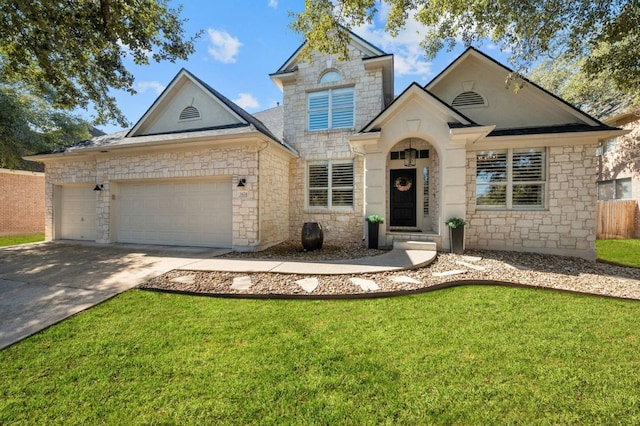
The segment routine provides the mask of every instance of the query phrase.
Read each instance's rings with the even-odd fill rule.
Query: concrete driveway
[[[229,251],[221,249],[131,245],[103,245],[92,243],[58,242],[48,242],[0,248],[0,350],[72,315],[97,304],[154,277],[197,261],[210,258]]]

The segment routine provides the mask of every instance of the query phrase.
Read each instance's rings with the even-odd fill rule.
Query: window
[[[423,214],[425,217],[429,215],[429,169],[425,166],[423,169]]]
[[[354,90],[352,86],[348,88],[330,89],[328,90],[309,93],[307,98],[308,126],[309,131],[350,128],[354,127]]]
[[[329,71],[324,74],[321,77],[319,81],[320,84],[330,83],[334,83],[342,81],[342,77],[341,74],[336,71]]]
[[[606,153],[615,151],[618,142],[618,138],[612,138],[614,139],[609,139],[603,142],[602,149],[602,153]]]
[[[328,208],[353,207],[353,184],[354,180],[353,173],[354,171],[352,162],[323,162],[323,163],[308,164],[308,198],[307,203],[309,208]]]
[[[598,182],[597,186],[598,190],[598,200],[607,200],[630,199],[632,194],[632,187],[631,178],[623,178],[625,179],[620,179]]]
[[[546,181],[546,151],[542,149],[509,149],[509,150],[486,152],[479,152],[476,156],[476,203],[479,208],[490,209],[494,208],[499,209],[540,208],[545,207]]]
[[[459,94],[453,99],[452,104],[453,108],[460,108],[480,106],[486,106],[487,104],[483,96],[476,92],[470,91],[466,91]]]
[[[393,160],[404,160],[405,158],[405,151],[403,150],[401,151],[391,151],[390,154],[390,159]],[[416,157],[417,158],[421,159],[425,159],[429,158],[429,150],[417,150]]]
[[[179,118],[179,120],[189,120],[201,118],[201,117],[200,113],[198,109],[192,106],[188,106],[181,111]]]

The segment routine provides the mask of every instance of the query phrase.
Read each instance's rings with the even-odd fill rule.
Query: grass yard
[[[166,294],[132,290],[0,352],[0,424],[359,424],[640,424],[640,332],[640,302],[573,295],[550,291],[479,286],[467,286],[407,297],[344,301],[233,300]]]
[[[596,240],[596,244],[597,256],[599,260],[610,262],[626,266],[640,268],[640,239],[611,239],[609,240]]]
[[[44,241],[44,234],[34,234],[36,235],[18,236],[0,236],[0,247],[21,244],[36,242]]]

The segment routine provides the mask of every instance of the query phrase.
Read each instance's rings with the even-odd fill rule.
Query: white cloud
[[[389,6],[384,3],[380,10],[377,22],[370,24],[366,23],[353,29],[354,32],[374,45],[379,47],[388,52],[393,52],[395,57],[395,73],[400,76],[405,75],[416,75],[424,78],[433,74],[431,67],[431,63],[424,59],[424,50],[420,47],[420,43],[424,37],[422,33],[424,26],[416,21],[413,17],[414,13],[410,11],[406,21],[405,27],[396,37],[392,37],[384,31],[384,25],[386,22],[389,10]]]
[[[268,6],[275,9],[278,7],[278,0],[269,0]]]
[[[156,81],[141,81],[136,83],[135,87],[138,93],[142,94],[150,90],[155,91],[159,96],[166,87],[160,83]]]
[[[232,36],[224,30],[217,30],[209,28],[208,30],[209,40],[211,44],[208,49],[209,54],[215,59],[223,63],[236,63],[236,57],[239,53],[239,49],[242,44],[237,38]]]
[[[259,107],[259,103],[257,99],[254,98],[251,94],[247,93],[239,93],[238,98],[234,100],[234,104],[235,103],[239,106],[244,109],[249,108],[255,108]]]

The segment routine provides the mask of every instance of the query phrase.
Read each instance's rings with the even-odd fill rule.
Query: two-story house
[[[508,69],[471,47],[426,86],[412,84],[396,97],[394,93],[393,56],[352,34],[348,61],[316,53],[310,61],[302,61],[298,49],[269,77],[283,90],[283,105],[251,115],[188,71],[182,69],[131,130],[96,138],[58,152],[31,157],[46,164],[46,238],[118,242],[226,247],[240,251],[260,250],[288,239],[298,239],[304,222],[321,222],[326,239],[335,242],[359,242],[366,238],[365,218],[372,213],[386,217],[378,239],[387,247],[398,239],[426,239],[435,241],[440,249],[449,249],[449,234],[444,222],[451,217],[466,218],[466,246],[595,257],[595,152],[600,141],[622,134],[529,82],[517,93],[504,87]]]

